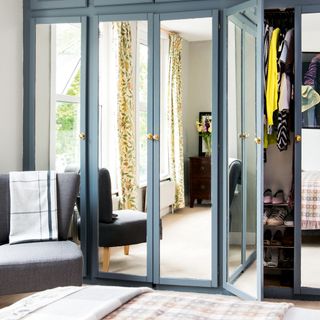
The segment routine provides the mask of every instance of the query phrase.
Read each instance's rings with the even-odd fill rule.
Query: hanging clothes
[[[293,72],[292,71],[294,59],[294,29],[289,29],[286,33],[283,43],[283,45],[281,53],[279,60],[284,66],[284,72],[289,73]]]
[[[266,105],[267,121],[267,125],[270,126],[274,124],[273,119],[273,115],[274,111],[278,109],[278,65],[277,60],[278,46],[280,31],[279,27],[273,31],[269,50],[268,67],[267,87],[266,90]]]

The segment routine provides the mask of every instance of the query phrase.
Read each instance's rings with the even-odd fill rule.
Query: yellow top
[[[267,121],[267,125],[273,125],[273,112],[278,109],[278,77],[277,60],[278,44],[280,32],[280,28],[276,28],[272,34],[271,41],[269,49],[268,68],[267,84],[266,91],[266,101]]]

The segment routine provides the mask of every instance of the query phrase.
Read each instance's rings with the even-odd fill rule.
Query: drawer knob
[[[206,169],[204,168],[206,167],[202,166],[200,167],[201,171],[204,171]]]
[[[205,185],[201,185],[200,187],[203,191],[205,189]]]

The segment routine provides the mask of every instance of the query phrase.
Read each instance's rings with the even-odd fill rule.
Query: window
[[[63,172],[68,165],[80,167],[80,144],[78,136],[80,131],[80,75],[81,53],[81,28],[80,24],[57,24],[51,26],[51,76],[52,90],[51,97],[52,101],[51,105],[56,107],[51,109],[51,124],[56,130],[51,130],[50,157],[50,166],[59,172]]]

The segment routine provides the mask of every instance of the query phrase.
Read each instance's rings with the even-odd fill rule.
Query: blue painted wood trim
[[[147,277],[145,276],[139,276],[131,274],[117,273],[107,272],[107,273],[99,271],[98,271],[95,277],[97,279],[115,280],[118,281],[126,281],[135,282],[133,281],[139,282],[144,285],[146,285],[146,282],[149,282]]]
[[[34,10],[52,9],[61,8],[77,8],[86,7],[87,5],[87,0],[57,0],[53,1],[51,0],[31,0],[31,9]]]
[[[177,12],[173,12],[160,14],[160,20],[180,20],[185,19],[202,18],[211,17],[212,15],[212,11],[208,10],[204,10],[206,11],[193,11]]]
[[[257,7],[258,24],[257,29],[257,35],[256,42],[257,46],[256,78],[257,105],[256,120],[257,127],[256,128],[256,137],[261,139],[262,143],[257,145],[257,222],[256,247],[257,293],[257,299],[262,301],[263,297],[264,280],[263,265],[264,258],[263,243],[264,232],[263,219],[263,201],[264,179],[264,154],[263,143],[264,121],[263,117],[264,111],[264,37],[264,0],[259,0]]]
[[[222,257],[220,256],[222,264],[222,284],[223,288],[227,289],[229,276],[228,271],[229,239],[228,241],[229,226],[228,197],[228,184],[227,180],[228,166],[228,120],[228,108],[227,97],[228,93],[227,89],[228,77],[228,62],[227,58],[228,52],[228,18],[227,11],[223,10],[223,22],[222,26],[223,38],[221,49],[222,50],[223,64],[222,62],[223,67],[220,71],[222,76],[223,107],[221,111],[221,124],[220,145],[222,148],[219,159],[220,165],[220,184],[222,187],[220,190],[220,201],[221,199],[220,209],[222,217],[222,239],[220,240],[223,245],[222,250]]]
[[[88,274],[93,278],[97,277],[99,272],[99,257],[98,253],[99,235],[99,209],[98,174],[99,159],[98,155],[99,151],[99,134],[98,130],[99,126],[99,109],[98,90],[99,86],[98,73],[99,69],[98,67],[99,53],[98,16],[89,19],[88,30],[88,60],[87,71],[88,91],[87,95],[88,99],[87,128],[87,157],[88,187],[87,191],[88,211],[88,216],[90,216],[87,227],[88,229],[88,260],[91,262],[88,265]]]
[[[40,17],[33,19],[35,20],[35,24],[51,24],[68,23],[81,23],[81,18],[79,17],[70,16],[60,17],[56,16],[58,17]]]
[[[153,3],[153,0],[94,0],[94,6],[98,6],[115,5],[126,5],[144,3]]]
[[[153,213],[154,209],[153,197],[154,193],[153,179],[154,169],[153,165],[154,163],[153,142],[148,139],[147,154],[148,152],[147,173],[147,233],[147,281],[153,283],[154,255],[154,236],[153,238],[154,230],[155,218]],[[154,18],[153,14],[148,14],[148,107],[147,122],[148,133],[154,132],[154,112],[153,108],[154,100],[154,31]]]
[[[100,15],[99,18],[99,22],[118,21],[141,21],[146,20],[148,19],[148,15],[143,13],[139,14],[124,14],[118,15],[120,14],[114,15]]]
[[[35,21],[29,17],[28,13],[25,9],[24,14],[24,63],[23,67],[24,79],[24,92],[23,121],[23,170],[35,170],[35,58],[36,54],[35,43]]]
[[[178,286],[197,287],[211,287],[211,281],[209,280],[190,279],[176,278],[160,278],[160,285],[173,285]]]
[[[303,6],[301,6],[301,13],[319,13],[320,11],[320,0],[316,6],[315,2],[316,1],[312,2],[312,5],[305,5],[308,3],[303,2]]]
[[[219,123],[218,119],[219,113],[219,72],[217,72],[219,69],[219,12],[213,9],[212,14],[212,72],[211,70],[212,83],[212,140],[211,138],[213,152],[211,156],[211,204],[212,213],[211,220],[211,287],[218,287],[218,211],[218,185],[218,174],[219,132]]]
[[[294,178],[295,183],[294,186],[294,219],[295,223],[294,236],[294,245],[295,249],[294,256],[294,294],[301,294],[301,164],[302,156],[301,143],[297,143],[293,140],[294,146]],[[295,10],[294,32],[295,36],[295,58],[294,56],[295,74],[295,108],[294,121],[295,135],[301,135],[302,118],[301,109],[301,90],[297,90],[302,86],[302,60],[301,55],[302,51],[301,44],[302,39],[301,26],[301,7],[296,7]]]
[[[153,143],[153,193],[152,197],[153,201],[153,217],[154,221],[153,230],[153,284],[160,284],[160,263],[161,265],[160,256],[160,231],[159,227],[160,215],[160,149],[160,143]],[[153,43],[154,45],[153,57],[154,69],[153,73],[154,77],[154,97],[153,104],[154,108],[153,115],[153,134],[161,134],[160,129],[160,81],[160,17],[157,13],[154,17]]]
[[[80,203],[81,224],[80,228],[81,240],[81,247],[83,254],[84,266],[83,275],[86,276],[88,275],[87,270],[88,261],[87,252],[87,223],[88,219],[87,200],[87,157],[87,140],[80,140],[80,170],[81,174],[80,176],[81,180],[80,187]],[[87,95],[86,97],[87,89],[87,21],[87,17],[81,17],[81,64],[80,103],[80,132],[87,132]]]
[[[320,5],[320,1],[318,0],[265,0],[265,9],[269,9],[288,8],[295,8],[293,7],[299,6],[310,5],[310,9],[312,5]]]
[[[96,15],[122,14],[135,13],[169,13],[186,11],[205,10],[222,9],[239,3],[242,0],[219,0],[215,1],[205,0],[198,0],[196,1],[185,1],[168,3],[144,4],[109,6],[94,7],[93,5],[86,8],[68,8],[52,9],[32,11],[30,13],[32,17],[69,16],[81,16],[86,15],[92,17]]]

